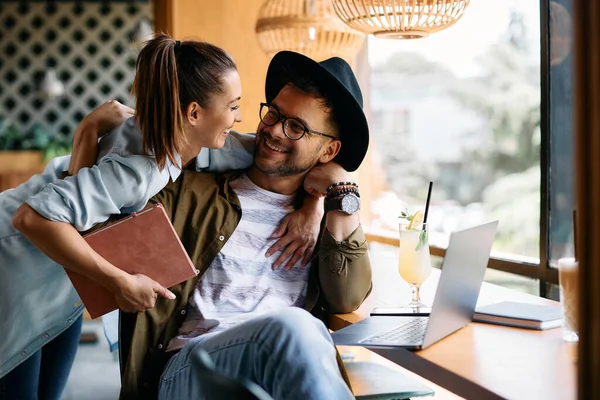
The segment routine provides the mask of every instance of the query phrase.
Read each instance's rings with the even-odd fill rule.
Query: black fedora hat
[[[296,75],[309,77],[327,94],[327,98],[331,103],[338,121],[342,145],[340,151],[334,160],[350,173],[359,167],[367,152],[369,141],[369,131],[367,121],[363,109],[363,103],[362,94],[354,73],[346,61],[338,57],[334,57],[321,62],[317,62],[299,53],[288,51],[281,51],[276,54],[271,61],[266,75],[266,100],[270,103],[278,94],[283,87],[289,83],[288,73],[291,72]]]

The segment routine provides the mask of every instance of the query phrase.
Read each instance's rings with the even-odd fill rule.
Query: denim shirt
[[[141,210],[150,198],[156,194],[171,181],[175,181],[181,173],[180,167],[169,162],[163,170],[159,170],[153,158],[143,155],[141,134],[131,119],[116,129],[106,134],[99,142],[98,160],[93,167],[81,169],[76,176],[60,179],[60,174],[68,169],[70,156],[60,157],[52,160],[41,174],[37,174],[20,186],[0,193],[0,327],[0,378],[6,374],[70,326],[83,313],[83,307],[63,268],[48,258],[12,227],[12,218],[15,211],[25,202],[48,220],[70,223],[79,231],[87,230],[96,224],[105,221],[113,214],[129,213]],[[218,171],[248,167],[252,161],[253,135],[243,135],[233,132],[228,136],[224,149],[216,150],[203,149],[196,159],[196,168]]]

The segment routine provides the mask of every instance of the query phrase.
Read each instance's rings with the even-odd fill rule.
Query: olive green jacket
[[[121,313],[120,330],[120,356],[122,378],[121,399],[156,399],[160,377],[165,366],[172,353],[165,353],[169,341],[176,335],[185,318],[188,300],[198,281],[237,227],[242,212],[238,198],[228,183],[239,175],[240,171],[221,174],[213,174],[184,171],[181,177],[158,194],[152,201],[162,203],[199,274],[193,278],[169,289],[177,296],[175,300],[158,299],[155,307],[143,313],[135,314]],[[336,242],[327,230],[323,229],[319,247],[311,264],[306,299],[306,309],[320,317],[322,312],[337,313],[348,313],[357,309],[372,289],[371,270],[364,233],[360,226],[344,242]],[[338,355],[338,361],[344,377],[348,380]]]

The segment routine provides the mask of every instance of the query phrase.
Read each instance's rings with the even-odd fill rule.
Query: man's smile
[[[282,153],[290,153],[290,151],[277,146],[271,142],[265,137],[263,139],[266,146],[270,149],[277,152]]]

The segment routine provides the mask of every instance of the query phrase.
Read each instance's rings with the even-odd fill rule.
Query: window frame
[[[488,264],[488,268],[538,280],[539,284],[539,293],[541,297],[549,297],[551,285],[558,285],[558,269],[550,267],[549,258],[549,243],[550,239],[549,232],[549,214],[550,201],[549,196],[550,184],[549,180],[550,158],[550,142],[552,138],[552,133],[549,129],[549,122],[550,104],[549,100],[550,70],[550,38],[549,15],[550,0],[540,0],[540,38],[541,42],[540,61],[540,81],[541,85],[540,108],[540,127],[541,131],[540,158],[540,219],[539,262],[533,262],[529,260],[520,260],[516,257],[509,257],[491,256]],[[366,238],[370,242],[377,242],[398,247],[398,236],[384,232],[365,229]],[[430,244],[430,253],[435,256],[444,257],[447,249]],[[362,51],[359,55],[358,63],[361,67],[368,64],[367,51]],[[368,112],[368,104],[365,108]]]

